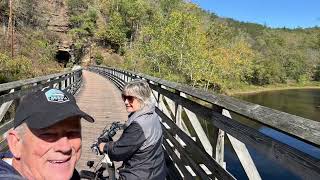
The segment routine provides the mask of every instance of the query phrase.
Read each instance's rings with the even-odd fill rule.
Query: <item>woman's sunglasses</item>
[[[132,103],[135,97],[133,96],[127,96],[122,94],[122,98],[124,102],[125,101],[127,100],[131,103]]]

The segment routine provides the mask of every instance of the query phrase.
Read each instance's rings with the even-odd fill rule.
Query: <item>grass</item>
[[[240,87],[236,89],[232,89],[225,91],[225,94],[232,96],[242,94],[252,94],[267,91],[283,90],[290,89],[320,89],[320,82],[316,81],[309,81],[311,82],[300,83],[296,83],[278,84],[268,85],[264,86],[246,85],[240,86]]]

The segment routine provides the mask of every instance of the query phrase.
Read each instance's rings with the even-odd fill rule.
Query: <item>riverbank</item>
[[[307,82],[309,83],[300,84],[296,83],[282,84],[278,84],[263,86],[255,86],[253,85],[243,86],[237,89],[234,89],[226,91],[226,94],[230,96],[235,96],[243,94],[254,94],[267,91],[287,90],[292,89],[320,89],[320,82]]]

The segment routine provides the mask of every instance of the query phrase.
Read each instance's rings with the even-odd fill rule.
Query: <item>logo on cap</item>
[[[61,91],[57,89],[52,89],[48,90],[45,94],[46,97],[49,102],[53,102],[60,103],[68,102],[69,100],[69,98]]]

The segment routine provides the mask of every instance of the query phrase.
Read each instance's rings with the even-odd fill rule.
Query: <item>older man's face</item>
[[[26,132],[23,136],[22,146],[20,159],[21,163],[21,168],[32,173],[33,177],[36,179],[70,179],[73,173],[76,164],[80,157],[81,151],[81,126],[79,118],[70,118],[56,124],[48,128],[38,130],[32,129],[27,128]]]

